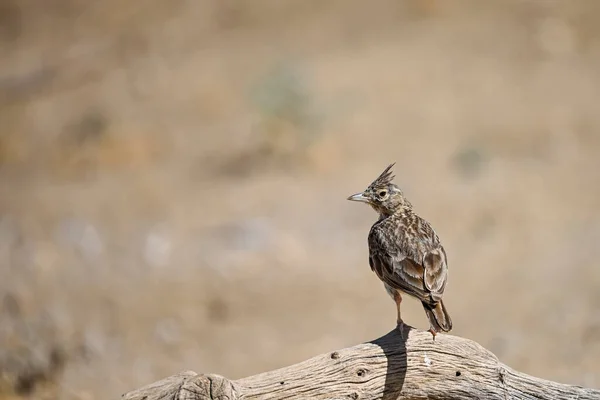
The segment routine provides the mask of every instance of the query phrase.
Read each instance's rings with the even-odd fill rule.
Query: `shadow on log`
[[[335,399],[372,400],[376,399],[397,400],[427,399],[450,400],[477,399],[501,400],[514,399],[579,399],[600,399],[600,390],[591,389],[544,380],[515,371],[501,363],[495,355],[473,341],[450,335],[438,335],[434,343],[430,333],[411,329],[402,336],[397,329],[374,341],[320,355],[295,365],[237,380],[230,380],[218,375],[197,373],[189,371],[183,372],[123,395],[124,400],[184,399],[188,400],[289,399]]]

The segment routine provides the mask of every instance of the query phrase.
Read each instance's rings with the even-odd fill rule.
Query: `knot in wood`
[[[239,398],[237,389],[231,381],[224,377],[216,374],[208,374],[206,375],[199,375],[194,379],[186,382],[180,391],[180,398],[194,400],[235,400]]]
[[[367,372],[367,370],[363,368],[359,368],[357,371],[357,376],[362,377],[366,376]]]

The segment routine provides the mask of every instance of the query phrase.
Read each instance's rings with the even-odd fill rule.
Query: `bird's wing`
[[[441,245],[433,246],[419,246],[414,249],[403,250],[399,242],[391,243],[375,230],[369,236],[369,243],[370,255],[369,259],[372,270],[377,274],[379,278],[393,288],[398,289],[419,299],[430,303],[439,301],[443,293],[447,278],[447,268],[446,255]]]
[[[440,298],[444,291],[447,279],[447,257],[444,249],[440,244],[440,246],[426,253],[423,258],[424,274],[424,282],[426,289],[433,295],[438,295]]]

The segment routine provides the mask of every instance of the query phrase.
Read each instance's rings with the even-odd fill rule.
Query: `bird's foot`
[[[430,332],[432,334],[432,338],[435,343],[435,341],[437,333],[431,326],[430,329],[427,331]]]
[[[411,328],[407,325],[400,319],[401,320],[397,320],[397,324],[396,329],[399,331],[401,336],[403,340],[406,340],[407,338],[407,331]]]

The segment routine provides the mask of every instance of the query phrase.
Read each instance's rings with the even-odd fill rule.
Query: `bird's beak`
[[[370,202],[369,198],[362,193],[358,193],[348,197],[347,200],[361,202],[369,203]]]

